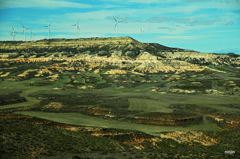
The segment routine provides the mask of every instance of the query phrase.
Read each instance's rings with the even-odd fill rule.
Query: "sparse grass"
[[[82,153],[100,151],[110,152],[113,151],[117,151],[121,149],[125,149],[124,145],[117,141],[106,138],[97,137],[89,134],[79,133],[51,127],[51,126],[42,125],[38,125],[27,121],[23,121],[16,119],[0,119],[0,140],[3,142],[0,142],[0,157],[6,159],[14,159],[21,158],[19,159],[28,158],[41,158],[41,156],[47,156],[45,157],[60,155],[63,153]]]
[[[25,98],[19,96],[19,94],[22,92],[15,92],[10,94],[4,95],[0,95],[0,106],[14,103],[18,103],[25,102]]]
[[[219,70],[220,71],[233,72],[238,72],[239,70],[235,68],[231,67],[220,66],[212,65],[208,65],[208,67]]]
[[[218,110],[222,112],[227,112],[225,113],[230,112],[239,112],[240,114],[240,109],[238,108],[232,108],[227,106],[227,103],[226,106],[223,104],[211,104],[201,105],[201,104],[198,106],[203,107],[212,108]],[[231,105],[230,103],[229,105]]]
[[[60,87],[60,88],[64,87],[64,84],[70,82],[71,81],[68,76],[62,76],[62,79],[60,79],[53,83],[54,84],[50,86],[50,88],[55,87]]]
[[[149,112],[158,112],[171,113],[173,110],[169,108],[168,109],[168,104],[165,103],[157,100],[146,99],[138,98],[130,98],[128,99],[130,103],[129,110],[137,110]]]
[[[76,75],[77,82],[83,84],[85,84],[85,79],[80,75]]]

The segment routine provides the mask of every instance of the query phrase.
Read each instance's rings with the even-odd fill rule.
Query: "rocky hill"
[[[123,52],[124,56],[127,51],[132,51],[132,54],[126,54],[131,56],[134,57],[138,55],[140,50],[144,50],[152,53],[156,53],[160,50],[171,51],[178,50],[178,49],[166,47],[158,44],[153,44],[141,43],[129,37],[119,37],[115,38],[94,38],[72,39],[56,39],[33,41],[24,42],[20,41],[8,41],[0,43],[0,49],[1,53],[8,53],[15,52],[20,53],[24,52],[33,53],[40,53],[45,52],[52,53],[56,52],[69,53],[80,53],[89,52],[93,54],[98,52],[105,51],[110,52],[118,50]],[[98,55],[104,55],[102,52]]]
[[[236,68],[240,67],[240,56],[233,54],[211,54],[201,53],[194,51],[168,47],[154,43],[141,43],[129,37],[121,37],[117,38],[98,38],[76,39],[55,39],[23,42],[21,41],[12,41],[0,42],[0,56],[3,61],[10,58],[13,61],[23,62],[60,61],[65,61],[71,63],[71,67],[74,62],[84,61],[88,66],[87,68],[92,67],[93,64],[100,67],[106,67],[106,65],[110,65],[115,68],[134,71],[144,73],[172,72],[201,71],[205,69],[207,65],[225,66],[236,67]]]

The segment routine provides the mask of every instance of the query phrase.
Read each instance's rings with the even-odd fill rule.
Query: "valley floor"
[[[200,71],[150,73],[136,72],[128,70],[118,70],[111,66],[101,68],[84,65],[87,69],[79,71],[81,67],[74,63],[68,63],[64,61],[30,62],[12,62],[0,61],[0,138],[1,142],[0,153],[2,158],[78,158],[98,158],[95,156],[102,156],[102,158],[237,158],[240,154],[240,76],[239,71],[235,68],[209,66]]]

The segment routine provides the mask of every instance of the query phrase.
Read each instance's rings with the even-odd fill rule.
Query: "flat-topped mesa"
[[[41,52],[45,51],[52,52],[58,52],[67,51],[65,52],[81,51],[85,48],[86,49],[94,48],[96,49],[103,50],[107,51],[107,49],[123,49],[127,47],[128,49],[132,49],[136,48],[140,49],[144,49],[148,45],[139,42],[129,37],[112,37],[108,38],[92,38],[70,39],[53,39],[47,40],[47,39],[36,41],[26,41],[28,42],[20,41],[10,41],[0,42],[0,52],[4,53],[11,52],[17,52],[21,51],[28,52]]]
[[[69,39],[47,39],[35,41],[4,41],[0,42],[0,58],[44,58],[48,57],[51,59],[55,57],[60,57],[63,59],[69,58],[76,59],[82,58],[83,59],[89,58],[92,59],[100,58],[104,57],[110,60],[136,60],[145,61],[147,60],[156,61],[154,60],[161,61],[164,59],[168,59],[170,64],[174,60],[180,61],[184,61],[192,64],[203,65],[216,65],[227,66],[240,67],[240,55],[232,54],[212,54],[202,53],[191,50],[167,47],[156,43],[142,43],[130,37],[110,37],[108,38],[91,38]]]

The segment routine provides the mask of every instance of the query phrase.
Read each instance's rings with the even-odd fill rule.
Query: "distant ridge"
[[[130,37],[110,37],[106,38],[91,38],[69,39],[46,39],[34,41],[1,41],[0,44],[0,52],[2,53],[13,52],[19,52],[23,51],[28,52],[34,51],[37,52],[41,50],[42,51],[54,52],[70,50],[73,51],[85,51],[85,49],[93,48],[106,51],[114,50],[131,51],[135,51],[139,52],[140,50],[144,50],[154,54],[157,52],[162,51],[184,51],[184,49],[174,48],[169,47],[155,43],[142,43]]]
[[[90,38],[68,39],[45,39],[33,41],[0,41],[0,53],[20,52],[23,51],[27,52],[36,51],[38,52],[38,50],[51,52],[55,51],[59,52],[63,51],[61,49],[65,51],[69,50],[74,51],[74,49],[79,52],[79,51],[86,50],[84,49],[89,48],[98,47],[99,50],[106,49],[103,51],[109,51],[113,49],[117,50],[128,51],[133,51],[133,50],[138,52],[141,50],[147,51],[155,55],[160,51],[161,52],[185,52],[200,53],[200,52],[192,50],[177,48],[170,47],[166,46],[156,43],[143,43],[138,41],[131,37],[96,37],[92,37]],[[231,56],[240,56],[240,55],[233,53],[209,53],[212,54],[223,55],[227,54]],[[59,49],[55,48],[53,47],[59,47]],[[203,53],[206,54],[208,53]]]
[[[108,38],[92,38],[70,39],[46,39],[35,41],[29,41],[25,42],[21,41],[9,41],[0,43],[0,60],[10,59],[23,62],[40,61],[66,61],[70,62],[77,61],[87,61],[94,65],[98,64],[101,69],[112,65],[112,68],[120,68],[124,67],[129,70],[135,70],[141,73],[175,72],[198,71],[202,71],[204,68],[212,65],[232,67],[234,69],[240,69],[240,56],[233,54],[225,54],[203,53],[195,51],[169,47],[155,43],[142,43],[130,37],[112,37]]]
[[[35,41],[4,41],[0,42],[0,57],[4,58],[29,57],[70,57],[82,55],[99,56],[99,57],[103,56],[107,57],[116,58],[114,57],[125,59],[136,59],[140,57],[147,59],[154,59],[158,60],[163,59],[183,61],[193,64],[204,65],[216,65],[227,66],[240,67],[240,55],[232,54],[201,53],[193,50],[189,50],[177,48],[173,48],[165,46],[160,44],[154,43],[142,43],[130,37],[109,37],[107,38],[91,38],[69,39],[46,39]]]

